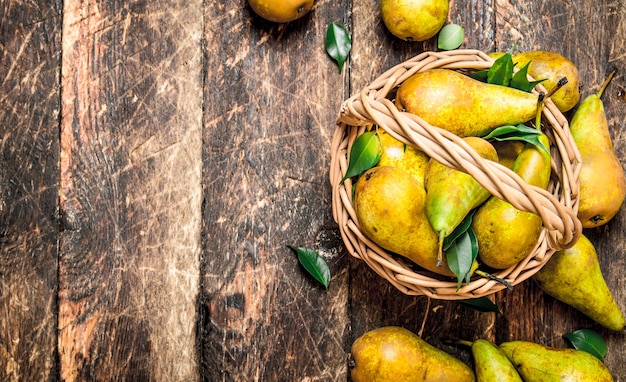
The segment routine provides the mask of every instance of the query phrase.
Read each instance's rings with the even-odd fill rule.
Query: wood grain
[[[64,227],[60,237],[59,342],[61,380],[198,380],[195,331],[196,303],[199,281],[201,184],[202,36],[201,1],[158,3],[147,1],[123,2],[67,1],[64,6],[63,31],[61,157],[61,208]]]
[[[348,8],[348,2],[321,3],[303,19],[287,25],[266,22],[252,14],[249,8],[237,11],[239,2],[226,1],[206,4],[206,42],[214,50],[207,56],[205,96],[206,101],[203,152],[205,197],[204,230],[202,357],[204,381],[258,380],[263,381],[293,381],[345,380],[347,366],[345,348],[348,326],[348,273],[338,250],[340,241],[330,212],[330,185],[328,181],[328,149],[339,105],[346,96],[345,78],[324,51],[324,35],[329,21],[343,22]],[[331,264],[332,286],[327,292],[306,275],[288,245],[311,247]],[[232,35],[240,36],[233,44]]]
[[[60,107],[60,63],[61,11],[55,1],[38,2],[0,1],[0,381],[43,381],[56,379],[56,304],[58,235],[59,147],[58,123]]]

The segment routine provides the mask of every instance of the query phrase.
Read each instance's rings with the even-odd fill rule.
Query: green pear
[[[443,26],[447,19],[449,8],[449,0],[380,0],[380,9],[383,22],[389,31],[395,36],[401,39],[409,41],[425,41],[436,35]]]
[[[561,112],[565,112],[572,109],[580,101],[580,77],[578,69],[573,62],[560,54],[554,52],[537,50],[535,51],[522,52],[513,54],[512,58],[518,68],[522,68],[529,64],[527,73],[536,80],[543,80],[541,83],[546,89],[549,94],[552,93],[550,98]],[[502,52],[488,54],[494,59],[506,54]],[[558,89],[559,81],[563,78],[567,78],[567,83]]]
[[[494,129],[504,125],[515,125],[529,121],[535,117],[538,109],[539,99],[537,94],[530,93],[504,86],[484,83],[453,70],[447,69],[433,69],[417,73],[408,78],[399,86],[395,101],[397,107],[401,110],[417,115],[430,124],[449,131],[461,137],[472,136],[484,136]]]
[[[554,348],[531,342],[523,341],[513,341],[500,344],[500,348],[514,365],[525,382],[561,382],[565,381],[580,382],[613,382],[613,378],[604,363],[594,356],[584,351],[568,348]]]
[[[503,165],[510,169],[513,169],[514,163],[518,156],[521,152],[525,145],[522,141],[512,140],[506,140],[504,141],[493,141],[492,144],[496,150],[498,157],[498,162]]]
[[[537,243],[540,236],[543,224],[541,217],[533,213],[520,210],[509,203],[492,195],[483,205],[478,208],[473,218],[472,226],[478,242],[478,251],[480,259],[485,265],[497,269],[504,269],[514,265],[530,254]],[[527,143],[516,160],[513,169],[527,184],[546,189],[549,183],[551,170],[550,155],[547,151],[532,144]],[[547,149],[549,145],[548,138],[543,134],[539,134],[539,140]]]
[[[457,341],[460,343],[471,347],[472,354],[474,362],[474,370],[478,382],[523,382],[517,371],[505,354],[501,351],[497,345],[485,339],[479,339],[472,342],[468,341]]]
[[[468,213],[488,199],[491,194],[469,174],[449,167],[431,158],[426,171],[426,213],[429,222],[439,238],[439,246],[441,250],[444,239],[452,233],[457,226],[461,223]],[[462,139],[483,158],[493,161],[498,161],[498,156],[496,150],[487,140],[477,137],[467,137]]]
[[[396,382],[400,381],[425,382],[445,381],[466,382],[475,381],[475,376],[471,368],[459,359],[429,344],[417,335],[406,329],[393,326],[388,326],[372,330],[364,334],[355,341],[351,348],[351,356],[355,366],[351,371],[352,382]]]
[[[614,331],[621,331],[625,324],[625,319],[603,277],[594,246],[586,236],[582,235],[573,247],[556,252],[543,267],[533,278],[545,292],[560,301],[575,308],[603,326]]]
[[[424,268],[441,275],[455,276],[445,261],[438,263],[438,237],[431,227],[426,216],[425,207],[426,192],[423,186],[405,171],[400,168],[389,166],[371,168],[360,176],[355,185],[354,198],[354,207],[359,225],[364,235],[384,249],[396,253],[409,259]]]
[[[429,159],[427,154],[413,146],[403,143],[382,129],[378,128],[378,134],[383,150],[377,166],[391,166],[400,168],[412,175],[419,183],[424,184],[425,174]]]
[[[597,94],[592,94],[583,100],[572,117],[570,128],[573,139],[580,151],[582,162],[579,177],[580,189],[578,217],[584,228],[592,228],[606,224],[616,215],[624,201],[626,194],[626,176],[612,144],[606,116],[601,96],[612,77],[613,72],[607,79]]]

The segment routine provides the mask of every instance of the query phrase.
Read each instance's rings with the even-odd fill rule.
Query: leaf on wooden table
[[[440,31],[438,37],[438,48],[444,50],[452,50],[456,49],[463,43],[464,39],[464,29],[460,25],[456,24],[448,24],[443,27]]]
[[[307,271],[311,275],[327,289],[329,285],[331,277],[329,267],[323,258],[315,251],[309,248],[293,246],[288,246],[295,251],[301,264]]]
[[[602,336],[598,333],[590,329],[581,329],[570,333],[564,334],[563,337],[568,340],[575,349],[585,351],[593,355],[597,358],[602,361],[607,353],[607,346]]]
[[[485,296],[477,298],[463,300],[459,300],[458,303],[469,308],[476,310],[480,312],[494,312],[500,314],[498,307],[490,300]]]
[[[345,27],[337,23],[330,23],[326,32],[325,43],[326,51],[338,64],[340,73],[341,73],[343,66],[349,55],[352,45],[350,36]]]

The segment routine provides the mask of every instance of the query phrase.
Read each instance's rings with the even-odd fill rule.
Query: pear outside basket
[[[347,169],[351,145],[367,128],[376,125],[406,144],[414,146],[436,160],[451,167],[468,173],[493,194],[520,209],[538,214],[544,220],[542,233],[533,251],[515,266],[491,274],[514,286],[536,274],[556,250],[572,246],[580,236],[582,228],[577,216],[579,186],[580,154],[571,136],[567,120],[550,99],[545,101],[542,113],[542,131],[549,137],[552,160],[552,174],[548,191],[527,184],[511,170],[482,159],[459,137],[440,128],[430,125],[418,116],[398,110],[392,101],[393,93],[401,83],[415,73],[437,68],[445,68],[463,71],[489,69],[495,60],[478,50],[457,50],[448,52],[425,52],[391,68],[358,93],[344,101],[339,112],[336,129],[332,140],[330,174],[333,216],[339,227],[344,244],[351,255],[362,260],[379,275],[387,280],[403,293],[411,295],[425,295],[435,299],[452,300],[475,298],[489,295],[505,288],[502,283],[485,277],[474,277],[458,289],[456,279],[443,278],[420,268],[407,259],[384,250],[367,238],[361,231],[352,202],[352,180],[341,181]],[[537,85],[534,92],[547,92],[541,85]]]

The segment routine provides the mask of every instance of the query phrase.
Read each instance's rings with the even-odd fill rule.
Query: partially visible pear
[[[578,217],[582,224],[583,228],[592,228],[606,224],[616,215],[624,201],[626,194],[626,176],[612,144],[606,116],[601,96],[612,77],[613,72],[607,79],[597,94],[591,94],[580,104],[573,116],[570,125],[571,134],[580,152],[582,160],[581,170],[579,175],[580,189]]]
[[[463,220],[469,212],[487,200],[491,194],[475,179],[469,174],[449,167],[431,158],[426,171],[426,213],[429,222],[439,238],[439,248],[441,249],[445,238],[450,235]],[[463,140],[482,157],[492,161],[498,161],[498,156],[496,150],[487,140],[477,137],[467,137]]]
[[[475,381],[475,377],[471,368],[459,359],[429,344],[417,335],[406,329],[393,326],[388,326],[372,330],[364,334],[355,341],[351,348],[351,355],[355,365],[351,372],[352,382],[398,382],[402,381],[421,382],[451,381],[460,382],[468,382]]]
[[[384,249],[406,257],[424,268],[441,275],[454,276],[445,260],[438,265],[438,240],[437,235],[430,226],[425,211],[425,201],[426,193],[424,187],[404,170],[390,166],[372,168],[360,176],[355,185],[354,198],[354,205],[359,225],[364,235]]]
[[[535,51],[522,52],[513,54],[512,58],[518,68],[523,68],[530,62],[527,73],[536,80],[545,80],[540,83],[546,88],[548,93],[553,93],[550,97],[560,111],[565,112],[573,108],[580,101],[580,77],[578,69],[573,62],[560,54],[554,52],[537,50]],[[559,82],[563,77],[567,78],[567,83],[556,90]],[[504,52],[489,53],[492,58],[497,58],[505,54]]]
[[[500,348],[514,365],[525,382],[561,382],[565,381],[580,382],[614,382],[610,372],[603,362],[594,356],[584,351],[567,348],[554,348],[531,342],[523,341],[513,341],[500,344]]]
[[[582,235],[573,247],[556,252],[538,273],[533,276],[534,279],[545,292],[558,300],[575,308],[602,325],[607,328],[616,331],[623,330],[625,323],[625,318],[606,283],[599,264],[595,248],[591,242],[586,236]]]
[[[450,69],[433,69],[414,74],[403,82],[398,89],[395,101],[396,105],[399,109],[417,115],[430,124],[447,130],[461,137],[472,136],[484,136],[494,129],[504,125],[515,125],[529,121],[535,117],[538,109],[539,99],[538,95],[504,86],[484,83]]]
[[[498,162],[503,165],[510,169],[513,169],[514,163],[518,156],[521,152],[525,145],[522,141],[514,140],[506,140],[504,141],[493,141],[492,144],[496,150],[498,157]]]
[[[468,341],[458,341],[461,343],[471,347],[472,354],[474,362],[474,370],[478,382],[522,382],[520,375],[505,354],[500,350],[498,346],[486,339],[477,339],[472,342]]]
[[[543,224],[541,217],[533,213],[520,210],[509,203],[492,195],[483,205],[479,207],[473,218],[472,224],[478,243],[478,252],[480,259],[485,265],[497,269],[504,269],[516,264],[530,253],[536,245],[540,236]],[[527,184],[546,189],[549,183],[551,170],[550,159],[550,153],[528,142],[514,163],[513,169]],[[539,140],[547,149],[549,145],[548,138],[543,134],[539,134]]]
[[[409,41],[425,41],[436,35],[443,26],[447,19],[449,8],[449,0],[380,0],[380,9],[383,22],[389,31],[395,36],[401,39]]]
[[[413,146],[405,144],[383,130],[379,128],[378,133],[383,150],[377,166],[391,166],[400,168],[412,175],[422,184],[424,184],[425,171],[428,164],[429,158],[427,154]]]

